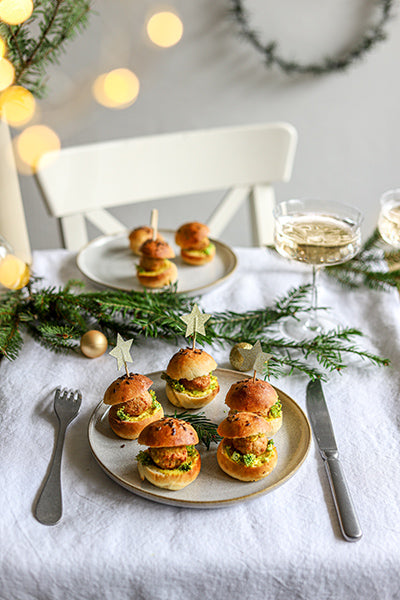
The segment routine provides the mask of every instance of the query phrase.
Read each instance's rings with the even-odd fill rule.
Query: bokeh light
[[[140,85],[137,77],[131,70],[124,68],[118,68],[97,77],[93,85],[93,95],[98,103],[108,108],[122,109],[132,105],[136,100],[139,93]]]
[[[5,41],[0,37],[0,59],[4,57],[5,56],[6,48],[7,48],[6,45]]]
[[[14,80],[15,74],[14,65],[13,67],[12,63],[5,58],[0,58],[0,92],[4,90],[12,84]]]
[[[41,167],[55,160],[61,145],[58,136],[50,127],[42,125],[35,125],[25,129],[18,137],[14,138],[14,144],[17,156],[17,168],[24,174],[35,172],[39,165],[39,161],[41,161],[40,166]]]
[[[22,23],[28,19],[31,15],[33,11],[33,0],[0,0],[0,19],[6,23],[10,25],[17,25]]]
[[[0,285],[13,290],[19,289],[23,287],[28,283],[30,276],[30,269],[22,260],[11,254],[7,254],[0,262]]]
[[[25,88],[21,86],[10,86],[0,94],[0,115],[4,117],[11,126],[17,127],[22,126],[29,122],[35,113],[36,102],[32,94]]]
[[[150,39],[154,44],[165,48],[173,46],[179,42],[183,33],[183,24],[179,17],[174,13],[165,11],[156,13],[150,18],[147,24],[147,32]]]

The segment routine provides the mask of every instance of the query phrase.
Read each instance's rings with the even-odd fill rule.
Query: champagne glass
[[[390,190],[384,193],[380,199],[381,207],[378,223],[378,229],[384,241],[395,248],[400,249],[400,188],[392,190]]]
[[[274,240],[277,251],[283,256],[292,260],[307,264],[312,266],[312,290],[311,311],[304,317],[297,320],[293,319],[284,323],[284,332],[294,339],[304,339],[334,328],[338,323],[318,314],[317,274],[324,267],[343,263],[353,258],[361,248],[361,229],[362,215],[357,209],[338,202],[309,199],[293,199],[278,203],[274,209],[275,229]]]

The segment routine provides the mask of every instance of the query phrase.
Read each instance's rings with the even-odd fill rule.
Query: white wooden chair
[[[85,218],[107,235],[127,229],[105,208],[214,190],[228,190],[208,221],[212,237],[219,237],[227,224],[247,197],[251,201],[254,245],[264,245],[272,241],[272,212],[274,200],[273,183],[288,181],[291,175],[297,140],[296,130],[289,123],[274,123],[192,131],[126,139],[62,149],[54,163],[41,165],[35,176],[50,214],[60,219],[65,247],[76,252],[88,242]]]

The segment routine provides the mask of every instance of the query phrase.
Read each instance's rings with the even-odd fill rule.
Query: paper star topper
[[[133,361],[130,352],[130,348],[134,339],[126,340],[126,342],[118,332],[117,334],[117,343],[115,347],[109,352],[110,355],[117,359],[117,369],[120,370],[124,365],[128,374],[127,364],[128,362],[132,363]]]
[[[190,314],[182,315],[181,318],[187,325],[185,337],[194,336],[198,333],[205,336],[205,331],[204,324],[208,321],[212,314],[201,313],[196,303],[194,306]]]
[[[257,341],[255,345],[251,349],[239,348],[238,351],[244,360],[244,363],[242,367],[243,370],[253,370],[262,373],[264,365],[272,356],[271,354],[263,353],[260,341]]]

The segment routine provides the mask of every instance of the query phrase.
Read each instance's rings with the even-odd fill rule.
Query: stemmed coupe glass
[[[274,240],[277,251],[283,256],[295,261],[312,265],[312,292],[311,311],[298,320],[293,319],[284,323],[284,333],[295,339],[300,339],[312,337],[320,333],[337,327],[338,323],[318,314],[317,273],[325,266],[337,265],[350,260],[357,254],[361,246],[361,229],[362,215],[357,209],[338,202],[309,199],[291,199],[277,204],[274,211],[274,219],[275,229]]]
[[[394,248],[400,249],[400,188],[387,191],[382,196],[380,200],[381,206],[378,222],[378,227],[380,234],[384,240],[386,242]]]

